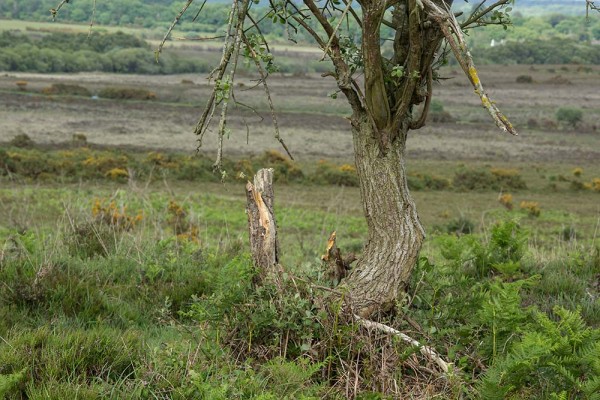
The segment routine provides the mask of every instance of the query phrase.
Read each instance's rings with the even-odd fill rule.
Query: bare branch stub
[[[337,245],[337,235],[335,231],[329,237],[325,254],[321,258],[327,267],[327,274],[331,283],[334,287],[338,285],[342,279],[346,277],[351,268],[350,264],[357,259],[353,253],[349,253],[345,258],[342,258],[341,251]]]

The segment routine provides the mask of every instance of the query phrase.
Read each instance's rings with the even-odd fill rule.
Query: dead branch
[[[507,132],[513,135],[518,135],[516,130],[505,115],[503,114],[489,97],[482,86],[478,73],[460,27],[453,13],[448,10],[444,10],[437,5],[431,0],[421,0],[424,6],[429,9],[429,13],[433,20],[438,24],[450,46],[459,64],[467,76],[481,100],[482,104],[486,109],[496,124],[502,131]]]
[[[365,319],[357,315],[353,315],[356,321],[367,329],[375,329],[399,337],[404,341],[416,347],[418,347],[421,353],[439,366],[444,373],[448,373],[452,364],[444,361],[438,353],[432,348],[421,343],[405,334],[395,329],[383,324]]]
[[[586,18],[589,18],[589,12],[590,10],[594,10],[600,12],[600,5],[596,5],[595,2],[595,1],[590,0],[586,0]]]
[[[351,252],[346,258],[342,258],[341,250],[337,247],[336,238],[336,233],[334,230],[329,237],[325,254],[320,258],[326,263],[328,276],[333,286],[337,286],[341,281],[341,280],[347,276],[349,270],[351,269],[350,264],[358,258]]]

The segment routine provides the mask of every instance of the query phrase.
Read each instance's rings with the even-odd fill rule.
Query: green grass
[[[358,393],[373,393],[373,387],[387,387],[393,377],[400,384],[394,393],[425,393],[426,381],[417,380],[406,358],[411,349],[360,333],[355,327],[338,324],[319,313],[302,281],[289,282],[291,293],[281,298],[269,289],[256,291],[251,284],[252,270],[248,255],[244,182],[164,182],[50,184],[9,184],[0,189],[0,339],[0,392],[5,389],[7,398],[216,398],[344,398],[345,376],[339,370],[345,361],[361,372]],[[428,334],[426,340],[467,373],[480,377],[478,364],[491,365],[493,321],[483,314],[482,301],[510,290],[523,307],[534,306],[552,316],[554,306],[577,310],[589,326],[600,325],[600,307],[594,282],[600,272],[595,229],[598,219],[594,206],[598,193],[569,191],[566,182],[558,194],[544,189],[545,180],[530,171],[524,173],[530,188],[515,193],[516,199],[534,199],[542,204],[542,215],[535,219],[518,210],[507,211],[497,202],[497,192],[416,191],[414,195],[429,236],[411,288],[417,296],[406,310]],[[294,275],[317,281],[324,276],[320,259],[330,232],[336,229],[342,251],[360,251],[366,234],[357,188],[299,184],[276,184],[276,213],[283,253],[282,264]],[[528,248],[514,265],[488,270],[499,253],[488,241],[493,235],[495,221],[518,220],[522,231],[529,232]],[[459,391],[475,397],[477,380],[460,375],[458,383],[435,389],[444,399]],[[478,234],[457,239],[445,234],[452,220],[462,215],[472,221]],[[195,237],[178,236],[169,201],[175,201],[184,211],[187,224],[198,228]],[[131,225],[117,224],[93,211],[98,198],[105,208],[126,218],[143,217]],[[497,340],[506,340],[497,357],[504,357],[518,337],[499,330]],[[422,163],[422,172],[437,174],[449,173],[446,164]],[[395,359],[395,375],[379,372],[383,356]],[[530,320],[527,309],[512,305],[515,324]],[[483,270],[472,269],[471,253],[485,261]],[[444,246],[453,246],[462,255],[445,258]],[[402,330],[412,330],[402,318],[389,321]],[[483,347],[473,346],[472,333],[479,335]],[[575,236],[563,232],[564,225],[575,228]],[[531,282],[520,286],[509,286],[523,279]]]

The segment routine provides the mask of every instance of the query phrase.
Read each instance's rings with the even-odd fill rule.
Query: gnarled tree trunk
[[[362,201],[368,228],[368,239],[362,255],[343,285],[349,289],[348,303],[356,314],[366,317],[391,305],[402,291],[417,260],[425,234],[417,214],[414,202],[409,194],[404,163],[404,153],[408,123],[404,126],[385,154],[381,152],[378,140],[379,136],[370,120],[366,116],[358,119],[353,123],[353,136],[356,166],[359,178]]]

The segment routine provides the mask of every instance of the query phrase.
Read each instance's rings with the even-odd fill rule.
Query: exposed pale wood
[[[400,337],[404,341],[416,347],[418,347],[420,352],[434,362],[441,368],[443,372],[448,373],[450,363],[448,363],[442,359],[440,355],[432,348],[423,344],[403,333],[395,329],[383,324],[365,319],[355,314],[355,320],[368,329],[374,329]]]
[[[325,254],[321,257],[327,267],[327,273],[330,281],[334,287],[340,283],[342,279],[346,277],[350,268],[350,264],[356,260],[356,256],[351,252],[346,258],[342,258],[341,250],[338,247],[336,242],[337,236],[335,230],[329,237]]]
[[[277,230],[275,217],[273,209],[274,202],[273,179],[273,168],[259,170],[254,178],[254,183],[248,182],[246,186],[247,202],[247,206],[246,210],[248,218],[250,245],[253,261],[255,265],[259,270],[258,279],[261,280],[270,275],[275,276],[278,269],[279,257],[279,247],[277,237]]]

